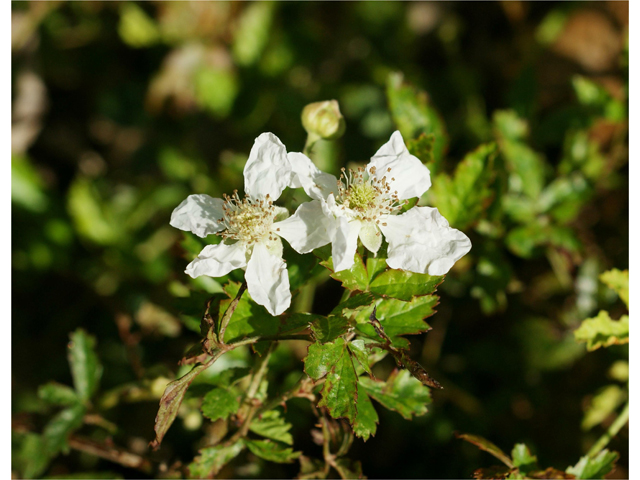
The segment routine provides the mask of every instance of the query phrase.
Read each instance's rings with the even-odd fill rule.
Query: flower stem
[[[247,288],[247,284],[245,280],[241,285],[236,296],[229,305],[220,323],[220,327],[218,337],[220,343],[224,345],[224,335],[229,322],[244,292]]]
[[[608,444],[611,440],[629,420],[629,404],[628,402],[618,416],[608,429],[590,449],[587,455],[592,458],[596,457]]]

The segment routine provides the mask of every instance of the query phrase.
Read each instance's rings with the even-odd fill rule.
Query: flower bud
[[[310,103],[303,109],[302,116],[302,122],[303,126],[310,136],[327,140],[334,140],[339,138],[344,134],[346,126],[337,101],[335,100]]]

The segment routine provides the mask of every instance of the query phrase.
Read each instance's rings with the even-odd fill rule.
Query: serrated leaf
[[[260,418],[255,418],[250,425],[249,429],[253,432],[264,437],[279,441],[289,445],[293,445],[293,438],[289,431],[292,427],[291,423],[286,422],[278,410],[272,410],[263,413]]]
[[[42,436],[44,443],[46,452],[49,457],[53,458],[61,451],[65,453],[69,451],[67,440],[70,433],[79,428],[82,424],[84,415],[86,410],[83,405],[78,404],[63,410],[53,417],[44,428]]]
[[[336,273],[333,268],[333,261],[331,257],[322,260],[320,264],[331,271],[331,277],[341,282],[344,288],[353,291],[366,291],[368,284],[368,274],[363,261],[360,255],[356,253],[354,259],[354,263],[350,268]]]
[[[596,317],[584,320],[579,328],[574,331],[575,338],[579,342],[586,342],[588,350],[592,351],[602,347],[607,347],[619,344],[624,344],[629,342],[629,318],[626,314],[616,321],[610,318],[608,313],[602,309]]]
[[[404,82],[404,76],[400,73],[392,73],[388,76],[386,92],[390,111],[394,122],[407,142],[422,134],[434,134],[434,141],[432,150],[434,162],[438,165],[442,160],[448,144],[448,138],[444,123],[436,110],[431,104],[426,92]]]
[[[292,448],[282,446],[281,444],[267,440],[256,440],[244,439],[244,442],[251,452],[255,454],[255,455],[268,461],[279,463],[291,463],[300,456],[302,452],[298,451],[294,452]]]
[[[394,299],[379,300],[377,307],[377,316],[385,332],[395,347],[402,348],[408,347],[409,343],[402,335],[418,334],[431,329],[424,319],[434,314],[434,308],[438,301],[438,296],[418,296],[407,302]],[[373,339],[379,338],[373,327],[369,322],[369,318],[373,310],[373,306],[369,306],[358,311],[356,318],[357,322],[356,329],[361,333]]]
[[[619,457],[618,453],[605,450],[601,451],[594,459],[588,456],[583,456],[575,466],[571,466],[567,468],[566,472],[573,475],[579,479],[604,479],[606,475],[612,471],[615,463]]]
[[[249,293],[245,291],[237,305],[232,317],[228,324],[224,337],[224,341],[228,343],[239,340],[243,338],[255,336],[272,336],[278,333],[279,325],[279,321],[269,314],[267,310],[262,306],[257,304],[250,299]],[[229,298],[220,301],[219,320],[220,321],[230,303],[236,296],[240,288],[240,284],[235,282],[230,282],[223,287],[225,292]]]
[[[589,403],[582,422],[582,430],[588,430],[600,424],[616,410],[627,398],[627,392],[617,385],[609,385],[599,390],[593,397]]]
[[[205,364],[199,364],[182,377],[168,384],[160,400],[160,406],[155,421],[154,429],[157,434],[151,445],[154,449],[159,447],[166,433],[173,422],[188,388],[197,376],[209,366]]]
[[[213,421],[220,419],[224,419],[231,415],[236,413],[240,407],[240,403],[238,400],[238,395],[231,389],[221,387],[219,388],[215,388],[207,393],[204,397],[201,409],[203,415]]]
[[[355,420],[356,413],[357,391],[357,383],[358,379],[351,356],[343,339],[339,338],[336,342],[337,343],[341,340],[342,348],[339,356],[327,375],[325,382],[321,391],[322,398],[317,406],[325,406],[332,417],[337,419],[343,417],[347,418],[352,424]]]
[[[444,279],[444,276],[435,276],[394,269],[389,269],[376,276],[370,284],[369,289],[372,293],[402,300],[407,301],[411,300],[415,296],[420,296],[432,294]]]
[[[336,306],[332,311],[330,315],[343,315],[348,319],[363,308],[373,304],[376,300],[376,297],[370,293],[360,293],[350,297]]]
[[[60,406],[67,406],[75,404],[79,401],[76,391],[69,387],[55,382],[50,382],[40,386],[38,390],[38,397],[50,404]]]
[[[312,323],[311,327],[314,337],[318,342],[323,343],[331,342],[349,330],[349,321],[345,318],[341,316],[330,315],[329,317],[319,317]]]
[[[333,342],[323,344],[317,343],[311,344],[308,349],[308,354],[304,361],[305,366],[304,370],[312,379],[317,381],[327,375],[338,360],[342,354],[345,347],[345,342],[343,338],[339,338]]]
[[[385,408],[396,411],[406,419],[410,420],[414,415],[419,416],[427,413],[427,406],[431,401],[429,389],[405,370],[394,371],[385,382],[374,380],[365,376],[359,378],[359,383],[369,395],[385,407]]]
[[[436,176],[433,180],[433,184],[429,192],[432,203],[449,222],[451,226],[460,229],[464,229],[481,219],[492,201],[494,194],[494,190],[491,186],[495,173],[493,162],[496,152],[496,144],[490,143],[479,147],[465,156],[463,160],[458,164],[452,177],[444,173]]]
[[[538,468],[537,461],[537,457],[534,455],[532,455],[528,447],[524,444],[516,444],[512,450],[511,456],[514,466],[518,468],[522,473],[526,475],[530,472]]]
[[[69,344],[68,359],[70,366],[75,388],[79,399],[84,403],[88,402],[93,395],[97,390],[102,373],[102,367],[95,352],[95,339],[83,330],[79,329],[70,335],[71,341]]]
[[[375,436],[379,419],[378,415],[371,401],[364,388],[361,384],[358,384],[358,390],[357,413],[353,427],[354,434],[366,441],[372,436]]]
[[[222,468],[230,461],[238,455],[245,447],[244,442],[239,441],[228,446],[222,445],[200,449],[200,453],[188,467],[191,478],[211,478],[219,473]]]
[[[605,284],[616,292],[629,309],[629,271],[627,270],[621,271],[617,269],[613,269],[601,274],[599,278]]]
[[[514,465],[511,459],[497,446],[493,443],[483,437],[471,434],[456,434],[456,437],[464,440],[475,445],[480,449],[485,451],[489,453],[504,463],[508,468],[514,468]]]
[[[351,353],[358,361],[369,375],[372,375],[371,369],[369,363],[369,354],[362,339],[356,339],[348,343],[348,347]]]

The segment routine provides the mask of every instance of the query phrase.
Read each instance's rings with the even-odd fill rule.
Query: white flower
[[[315,215],[301,218],[325,233],[331,241],[334,271],[349,269],[353,264],[358,237],[366,248],[375,254],[380,249],[383,234],[389,244],[387,263],[392,268],[433,275],[442,275],[448,272],[455,262],[470,250],[471,242],[465,234],[450,227],[447,221],[436,208],[424,207],[414,207],[404,213],[399,214],[405,200],[423,195],[431,185],[429,170],[419,159],[409,153],[399,132],[395,131],[389,141],[378,150],[367,166],[356,171],[343,172],[340,181],[328,174],[319,171],[311,161],[302,155],[296,157],[292,163],[295,172],[292,178],[292,186],[302,186],[314,200],[304,207],[310,211],[324,213],[324,219],[320,219]]]
[[[222,235],[223,241],[216,245],[209,245],[186,267],[186,273],[195,278],[202,275],[220,277],[238,268],[244,269],[248,291],[255,302],[264,306],[273,315],[281,315],[291,304],[290,286],[286,265],[282,258],[283,248],[280,235],[299,246],[309,243],[306,235],[314,236],[304,228],[296,228],[296,217],[284,222],[275,222],[288,216],[288,210],[273,204],[280,196],[284,188],[295,182],[291,163],[284,146],[276,136],[270,133],[263,133],[255,141],[244,170],[246,196],[241,199],[236,191],[231,197],[226,195],[221,199],[202,194],[189,196],[172,213],[170,224],[179,229],[191,232],[201,237],[213,234]],[[296,213],[306,212],[308,207],[303,204]],[[286,234],[280,233],[281,228]]]

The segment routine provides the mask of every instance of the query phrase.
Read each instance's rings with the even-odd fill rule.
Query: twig
[[[276,343],[271,343],[268,350],[260,360],[260,364],[256,372],[252,378],[251,382],[247,390],[245,401],[246,403],[250,404],[248,412],[239,430],[228,440],[227,444],[230,445],[234,443],[247,434],[250,424],[258,409],[259,405],[254,402],[255,397],[264,376],[267,370],[270,357]]]
[[[629,403],[627,403],[621,412],[605,433],[599,438],[589,451],[587,455],[592,458],[596,457],[608,444],[611,440],[629,420]]]
[[[247,284],[245,280],[241,285],[235,298],[231,302],[226,310],[224,315],[220,322],[220,327],[219,331],[218,338],[219,343],[224,344],[224,335],[229,322],[244,292],[247,288]]]
[[[144,473],[148,474],[152,473],[153,468],[151,463],[148,459],[118,447],[108,445],[77,435],[71,435],[68,440],[69,446],[74,449],[80,451],[117,463],[126,467],[138,470]]]

